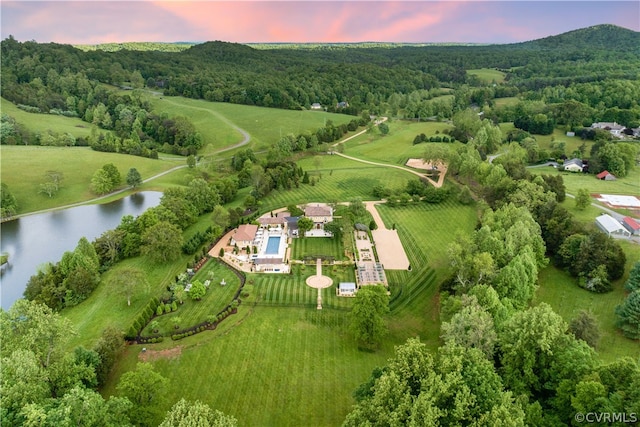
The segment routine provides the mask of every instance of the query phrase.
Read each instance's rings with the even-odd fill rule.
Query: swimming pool
[[[265,254],[272,255],[277,255],[279,251],[281,236],[269,236],[265,252]]]

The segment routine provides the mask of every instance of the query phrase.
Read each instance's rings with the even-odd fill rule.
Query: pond
[[[104,232],[117,226],[124,215],[139,215],[149,208],[159,204],[162,193],[148,191],[137,193],[110,203],[95,205],[87,205],[27,216],[2,223],[0,231],[0,252],[9,254],[9,262],[1,268],[0,287],[1,307],[6,310],[18,299],[22,297],[29,278],[37,272],[39,266],[48,262],[57,263],[65,251],[73,251],[80,238],[84,236],[91,242]]]

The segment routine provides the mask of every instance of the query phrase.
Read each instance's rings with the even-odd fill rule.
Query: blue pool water
[[[265,254],[273,255],[278,254],[280,243],[281,236],[270,236],[269,238],[268,236],[267,248],[266,246]]]

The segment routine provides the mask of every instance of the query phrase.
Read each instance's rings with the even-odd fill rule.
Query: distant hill
[[[537,49],[588,49],[620,51],[625,51],[635,53],[640,53],[640,33],[624,28],[609,24],[604,24],[571,31],[557,35],[512,45],[526,48]]]

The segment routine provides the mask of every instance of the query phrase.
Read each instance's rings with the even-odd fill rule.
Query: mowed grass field
[[[439,135],[443,136],[442,132],[446,129],[452,129],[452,125],[442,122],[414,122],[397,120],[388,123],[390,130],[388,134],[383,136],[379,134],[363,134],[345,143],[345,154],[368,160],[389,163],[399,165],[403,165],[408,158],[422,158],[425,152],[432,143],[422,143],[413,145],[413,141],[416,136],[423,133],[428,137]],[[453,148],[453,144],[447,144]]]
[[[412,267],[411,271],[397,270],[390,270],[386,272],[392,294],[391,305],[393,320],[390,326],[392,334],[396,340],[401,341],[413,336],[420,336],[425,343],[435,349],[439,344],[439,311],[438,288],[440,283],[447,278],[450,270],[446,251],[449,244],[454,241],[458,233],[468,234],[472,232],[477,222],[475,207],[461,205],[452,198],[442,203],[434,205],[421,202],[404,206],[391,207],[384,205],[376,206],[388,229],[395,225]]]
[[[578,190],[584,188],[588,189],[590,193],[605,194],[634,195],[640,195],[640,167],[634,167],[626,177],[620,178],[614,181],[606,181],[597,179],[594,174],[563,172],[551,167],[537,167],[528,169],[531,173],[553,175],[559,174],[563,177],[563,181],[566,188],[566,192],[573,195],[577,194]]]
[[[306,285],[306,279],[316,274],[316,265],[293,265],[292,274],[252,274],[250,278],[254,283],[255,302],[259,305],[297,306],[316,310],[318,291]],[[341,265],[324,265],[322,274],[333,278],[333,285],[322,290],[322,303],[323,309],[351,309],[353,298],[340,297],[336,296],[336,288],[339,282],[355,282],[355,275],[353,266]]]
[[[465,71],[469,75],[476,75],[482,82],[486,83],[490,83],[494,82],[499,83],[503,82],[505,78],[505,73],[494,69],[483,68],[481,69],[472,69]]]
[[[316,111],[298,111],[223,103],[210,102],[179,97],[156,97],[151,98],[154,108],[160,111],[164,111],[171,115],[180,115],[189,117],[203,137],[205,143],[210,145],[203,150],[204,155],[210,154],[227,146],[242,142],[243,136],[234,127],[234,125],[248,132],[251,137],[250,147],[259,150],[267,148],[284,136],[290,134],[296,135],[306,132],[313,132],[322,127],[330,120],[336,125],[347,123],[352,120],[354,116]]]
[[[262,200],[260,210],[267,211],[283,207],[293,204],[299,204],[317,202],[347,202],[359,198],[363,200],[373,200],[372,189],[377,185],[383,185],[390,188],[404,187],[409,179],[418,179],[411,173],[396,169],[365,164],[335,155],[319,155],[320,163],[316,168],[314,157],[305,157],[296,163],[313,178],[318,180],[315,185],[305,184],[300,184],[299,188],[293,188],[289,190],[275,190]]]
[[[85,137],[90,135],[92,124],[83,121],[79,118],[74,118],[56,115],[46,114],[29,113],[20,109],[13,103],[3,98],[0,98],[0,109],[3,114],[7,114],[15,119],[17,123],[21,124],[31,132],[44,134],[50,131],[58,134],[69,133],[76,137]]]
[[[7,184],[11,193],[15,195],[18,203],[18,213],[26,213],[89,200],[97,196],[90,191],[91,179],[96,170],[109,163],[113,163],[121,173],[123,181],[121,188],[126,188],[125,179],[129,169],[135,167],[144,179],[175,167],[176,162],[149,159],[135,156],[94,151],[87,147],[53,147],[31,146],[10,146],[4,145],[0,147],[1,164],[1,181]],[[46,182],[45,173],[49,170],[55,170],[64,173],[64,179],[58,193],[52,198],[39,193],[39,185]]]
[[[623,288],[624,280],[616,283],[613,291],[605,294],[596,294],[578,287],[576,280],[563,271],[550,265],[539,273],[539,287],[536,294],[534,303],[547,302],[568,323],[582,310],[589,310],[596,316],[601,334],[601,338],[597,347],[597,351],[602,361],[608,363],[622,357],[637,357],[640,352],[640,347],[637,342],[624,337],[615,326],[615,309],[618,304],[622,303],[625,297],[625,292]],[[640,251],[636,250],[636,260],[640,259]]]
[[[393,352],[392,343],[387,342],[376,352],[361,352],[347,331],[348,311],[315,308],[248,306],[241,304],[238,314],[229,317],[214,331],[208,331],[179,341],[179,355],[152,360],[156,370],[169,379],[169,403],[184,398],[188,400],[198,400],[237,418],[239,425],[260,427],[301,426],[336,426],[341,424],[355,402],[352,396],[354,389],[368,379],[373,368],[384,365]],[[142,346],[130,346],[116,368],[115,379],[123,372],[134,368]],[[147,345],[147,353],[166,348],[169,343]],[[106,395],[115,394],[115,381],[102,393]]]
[[[292,259],[301,260],[304,256],[319,255],[331,256],[340,261],[344,255],[344,248],[341,238],[317,237],[309,237],[307,238],[300,238],[292,239]]]

